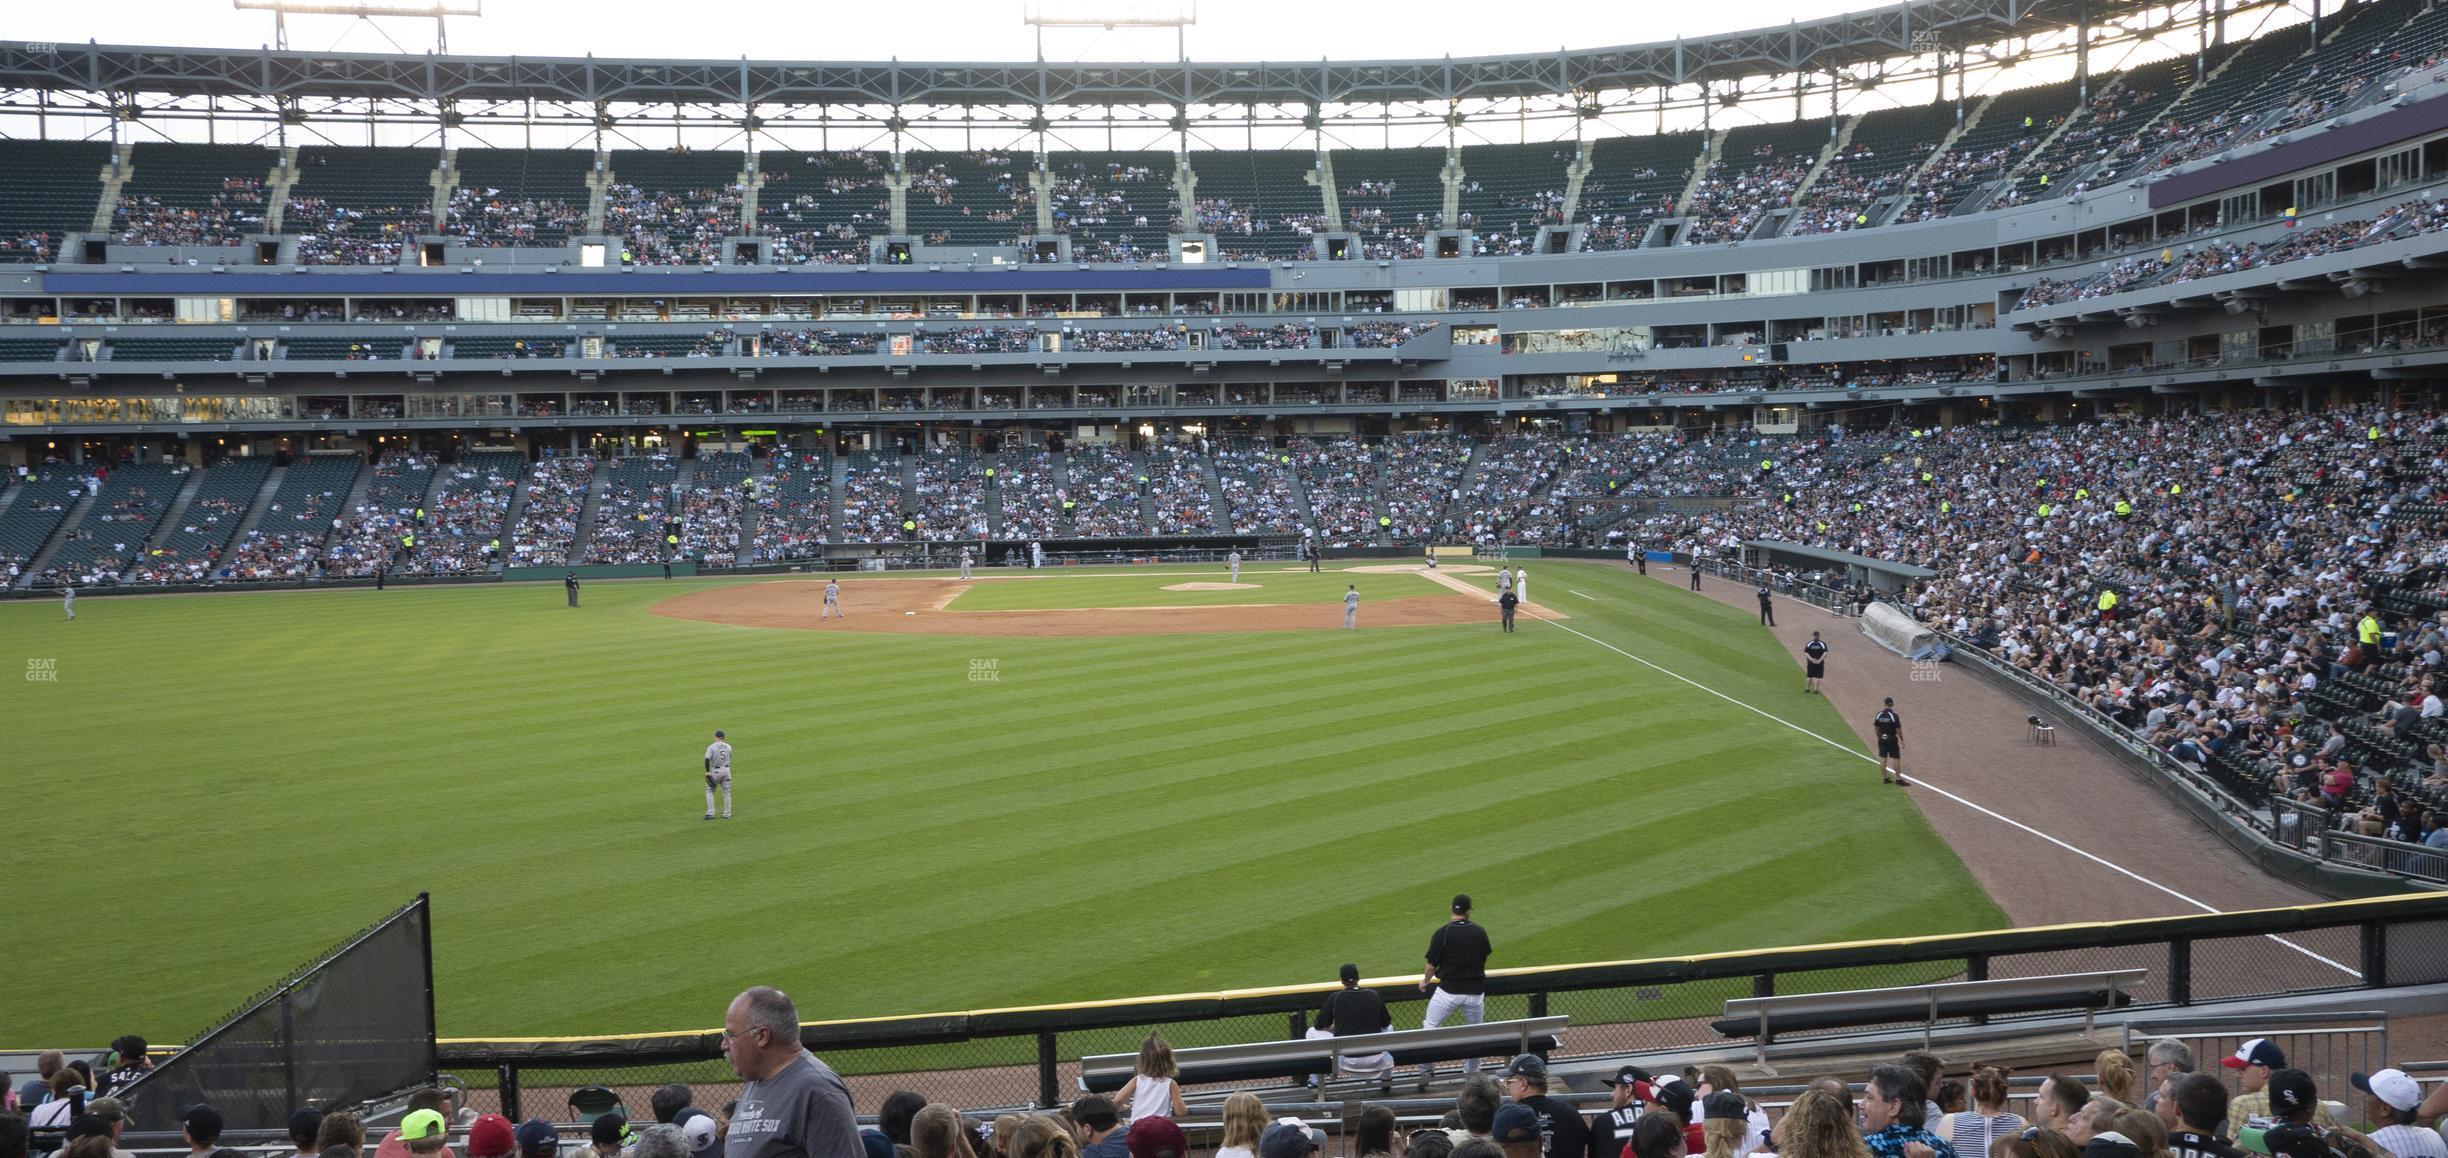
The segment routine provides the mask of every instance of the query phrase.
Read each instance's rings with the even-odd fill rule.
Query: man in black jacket
[[[1392,1026],[1382,997],[1359,986],[1360,974],[1356,964],[1346,963],[1340,969],[1341,988],[1327,997],[1306,1037],[1313,1039],[1360,1036],[1387,1032]],[[1338,1073],[1382,1080],[1391,1076],[1393,1065],[1390,1053],[1381,1053],[1347,1056],[1340,1059]],[[1319,1079],[1313,1075],[1308,1082],[1313,1088],[1319,1084]]]
[[[1493,948],[1485,930],[1471,921],[1472,901],[1468,894],[1458,894],[1451,900],[1449,920],[1432,935],[1418,988],[1431,994],[1422,1028],[1437,1028],[1458,1014],[1466,1025],[1484,1023],[1485,967]],[[1423,1086],[1433,1075],[1433,1064],[1421,1066],[1419,1077]],[[1465,1073],[1476,1073],[1480,1062],[1475,1058],[1465,1062]]]

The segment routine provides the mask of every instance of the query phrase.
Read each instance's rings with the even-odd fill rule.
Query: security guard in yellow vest
[[[2133,509],[2129,501],[2121,498],[2114,505],[2114,516],[2119,519],[2125,519],[2131,516]]]
[[[2117,596],[2113,589],[2104,589],[2098,597],[2097,608],[2102,622],[2113,622],[2115,618],[2115,610],[2119,601]]]
[[[2381,627],[2376,617],[2368,609],[2358,622],[2357,637],[2368,654],[2377,649],[2381,641]]]

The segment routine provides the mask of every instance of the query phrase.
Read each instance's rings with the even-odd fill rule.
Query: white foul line
[[[1595,600],[1595,597],[1589,595],[1576,589],[1568,589],[1569,592],[1583,598]]]
[[[1916,773],[1912,783],[1977,812],[2032,835],[2207,913],[2220,913],[2218,909],[2060,839],[1930,783]],[[1563,623],[1550,621],[1552,625],[1632,660],[1665,675],[1830,746],[1847,755],[1875,764],[1876,758],[1698,682]],[[2363,974],[2321,954],[2274,934],[2265,938],[2360,980]]]

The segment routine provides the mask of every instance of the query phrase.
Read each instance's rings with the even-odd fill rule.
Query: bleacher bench
[[[1184,1086],[1333,1074],[1339,1057],[1391,1053],[1397,1067],[1553,1050],[1570,1018],[1555,1016],[1331,1038],[1273,1041],[1174,1050],[1178,1081]],[[1081,1084],[1089,1092],[1110,1093],[1132,1081],[1137,1053],[1083,1056]]]
[[[2088,1034],[2098,1011],[2132,1004],[2132,992],[2148,975],[2148,969],[2129,969],[1786,996],[1731,999],[1724,1004],[1724,1017],[1711,1023],[1713,1030],[1726,1037],[1756,1037],[1763,1065],[1776,1032],[1839,1029],[1922,1022],[1925,1047],[1938,1020],[1954,1018],[2019,1014],[2081,1009]]]

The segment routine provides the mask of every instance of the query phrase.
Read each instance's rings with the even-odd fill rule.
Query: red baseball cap
[[[1130,1158],[1187,1158],[1189,1152],[1183,1130],[1169,1118],[1151,1115],[1131,1124],[1127,1134],[1127,1147]]]
[[[475,1120],[468,1131],[467,1152],[470,1158],[504,1158],[517,1152],[518,1148],[514,1127],[506,1117],[498,1114],[485,1114]]]

